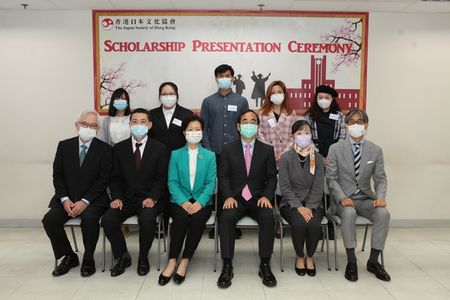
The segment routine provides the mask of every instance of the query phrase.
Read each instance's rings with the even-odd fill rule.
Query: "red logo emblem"
[[[109,18],[107,18],[102,21],[102,25],[103,29],[107,30],[111,30],[113,28],[114,24],[113,20]]]

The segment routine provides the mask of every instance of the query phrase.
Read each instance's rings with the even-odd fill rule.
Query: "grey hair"
[[[94,115],[96,118],[98,123],[99,119],[99,115],[97,111],[93,110],[85,110],[81,112],[77,120],[79,122],[81,122],[86,116],[90,115]]]
[[[353,109],[355,110],[350,110],[347,114],[345,118],[345,123],[348,123],[349,121],[355,114],[359,114],[362,119],[364,123],[368,124],[369,122],[369,118],[367,114],[364,110],[358,109]]]

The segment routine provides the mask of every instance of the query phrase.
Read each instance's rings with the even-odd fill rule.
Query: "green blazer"
[[[199,145],[196,167],[196,174],[193,189],[190,186],[190,181],[189,158],[188,147],[187,145],[182,148],[172,151],[169,166],[168,185],[171,196],[171,202],[181,205],[183,202],[188,201],[192,198],[198,202],[204,207],[208,205],[212,205],[212,196],[215,190],[217,173],[216,166],[216,160],[215,153],[206,149]]]

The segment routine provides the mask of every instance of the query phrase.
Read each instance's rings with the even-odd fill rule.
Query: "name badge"
[[[228,105],[228,111],[235,112],[237,112],[237,105]]]
[[[174,118],[172,122],[174,124],[180,127],[181,127],[182,123],[182,121],[176,118]]]
[[[339,115],[337,114],[330,113],[329,118],[330,119],[334,120],[338,120],[339,119]]]
[[[270,118],[268,121],[269,126],[272,128],[276,127],[277,124],[274,118]]]

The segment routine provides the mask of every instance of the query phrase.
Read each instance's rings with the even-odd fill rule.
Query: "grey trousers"
[[[353,200],[355,207],[344,207],[338,203],[336,213],[340,216],[342,220],[341,228],[345,249],[356,248],[356,226],[355,224],[357,215],[365,217],[371,220],[373,223],[371,238],[371,248],[378,250],[383,250],[384,248],[389,228],[390,214],[388,210],[382,207],[374,208],[373,205],[373,200],[369,199],[365,200]]]

